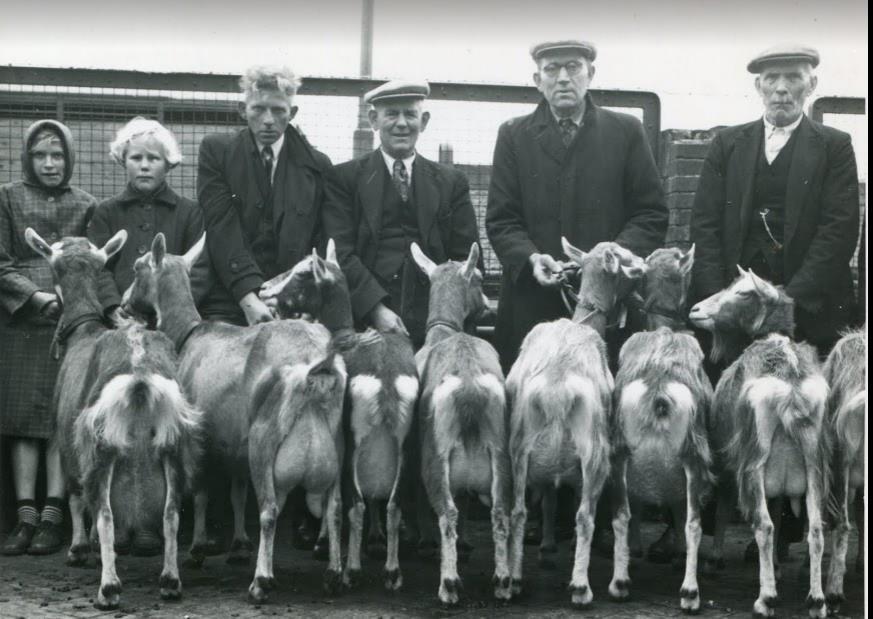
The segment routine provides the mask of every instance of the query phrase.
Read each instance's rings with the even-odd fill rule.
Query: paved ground
[[[528,547],[525,576],[530,578],[529,592],[523,599],[504,605],[490,599],[491,556],[487,522],[471,522],[472,540],[476,547],[469,563],[460,567],[466,591],[459,609],[441,610],[436,595],[438,566],[409,558],[401,563],[405,581],[403,592],[393,595],[383,594],[378,578],[382,565],[364,558],[365,581],[360,589],[332,599],[320,594],[321,576],[326,564],[311,559],[308,553],[291,549],[288,523],[279,522],[276,574],[278,587],[267,604],[254,607],[245,600],[254,567],[227,566],[222,556],[208,558],[201,569],[182,566],[183,599],[175,604],[160,601],[157,582],[162,558],[119,557],[118,572],[124,586],[121,609],[102,613],[92,606],[99,581],[99,571],[94,567],[79,569],[65,567],[63,553],[48,557],[0,558],[0,618],[64,617],[258,617],[263,616],[384,617],[409,616],[432,617],[527,616],[536,614],[557,617],[573,614],[565,588],[570,572],[571,553],[567,541],[561,545],[557,564],[565,567],[553,572],[536,567],[536,548]],[[619,605],[608,601],[606,591],[611,573],[611,560],[594,556],[589,573],[595,597],[594,608],[582,614],[589,618],[679,617],[678,594],[683,575],[666,566],[636,560],[632,566],[632,600]],[[743,564],[742,551],[750,538],[746,526],[731,527],[727,545],[727,569],[714,578],[700,579],[705,618],[749,615],[757,592],[757,567]],[[791,561],[784,567],[778,590],[782,601],[778,617],[807,617],[803,603],[808,590],[808,578],[804,569],[805,545],[792,546]],[[843,609],[844,616],[864,617],[863,578],[852,571],[847,575],[846,590],[849,598]],[[661,531],[658,524],[644,526],[644,542],[651,543]],[[853,536],[850,557],[857,551],[857,538]],[[705,537],[704,550],[711,540]]]

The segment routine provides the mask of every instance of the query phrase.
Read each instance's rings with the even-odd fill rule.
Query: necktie
[[[787,131],[781,127],[774,127],[766,140],[765,149],[765,155],[769,165],[773,162],[790,137]]]
[[[261,153],[262,161],[265,173],[269,184],[272,184],[273,157],[273,152],[271,146],[268,146],[263,149]]]
[[[396,159],[393,166],[393,181],[400,195],[401,199],[404,203],[408,201],[409,193],[409,177],[402,160]]]
[[[564,118],[559,121],[559,127],[561,132],[563,143],[567,148],[571,144],[576,134],[578,128],[572,119]]]

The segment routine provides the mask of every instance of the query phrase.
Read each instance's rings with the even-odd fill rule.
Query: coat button
[[[144,210],[149,211],[152,209],[152,205],[150,204],[144,204],[143,206]]]
[[[48,202],[54,202],[55,200],[56,199],[52,196],[49,196],[47,199]]]
[[[232,261],[231,260],[230,265],[231,270],[235,272],[238,271],[238,262],[234,261]]]
[[[137,251],[140,255],[144,255],[147,251],[148,249],[146,245],[142,244],[138,246]]]

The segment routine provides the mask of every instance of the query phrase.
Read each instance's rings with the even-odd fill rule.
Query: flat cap
[[[799,45],[782,45],[770,48],[758,54],[748,63],[747,68],[750,73],[757,74],[761,72],[765,65],[777,62],[809,62],[814,69],[820,63],[820,57],[818,51],[810,47]]]
[[[593,62],[596,58],[597,52],[596,47],[591,43],[586,41],[569,39],[567,40],[549,41],[536,44],[531,47],[530,54],[534,61],[538,61],[541,56],[549,52],[570,51],[577,51],[584,57]]]
[[[364,99],[365,103],[374,104],[387,100],[400,99],[424,99],[428,97],[430,93],[430,88],[428,83],[424,81],[392,80],[376,88],[371,90],[364,95]]]

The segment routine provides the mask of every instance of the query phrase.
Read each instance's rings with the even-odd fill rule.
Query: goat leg
[[[810,562],[810,589],[807,599],[809,616],[814,619],[824,619],[827,615],[824,593],[822,587],[822,563],[824,547],[823,524],[821,511],[823,502],[823,490],[822,475],[816,463],[816,452],[818,448],[815,437],[808,436],[803,442],[803,450],[806,467],[807,482],[806,503],[808,522],[808,542]]]
[[[512,596],[511,581],[509,567],[509,521],[507,510],[509,504],[510,466],[506,451],[502,449],[492,450],[491,457],[491,473],[492,477],[491,490],[491,513],[495,568],[493,580],[495,598],[502,600],[509,600]]]
[[[594,516],[599,498],[608,474],[608,462],[594,461],[590,455],[586,454],[581,457],[583,481],[579,506],[576,516],[576,542],[573,571],[569,589],[571,594],[571,602],[574,608],[583,609],[590,607],[593,600],[593,596],[588,579],[588,569],[590,561],[591,545],[594,527]]]
[[[699,548],[702,535],[702,528],[700,520],[700,505],[702,486],[703,481],[691,466],[684,466],[686,481],[686,511],[684,536],[685,534],[685,575],[680,591],[680,606],[685,613],[692,614],[698,613],[700,609],[700,599],[697,575]],[[682,521],[674,518],[674,526],[679,527]]]
[[[206,555],[207,540],[206,523],[206,514],[208,506],[208,494],[204,484],[194,490],[193,503],[194,510],[192,543],[189,551],[191,562],[197,567],[201,566],[205,559]]]
[[[114,544],[114,523],[110,497],[115,461],[110,459],[103,474],[103,479],[99,480],[97,503],[97,528],[100,546],[100,553],[102,565],[100,585],[94,607],[105,610],[118,608],[120,602],[121,584],[116,571]]]
[[[527,515],[525,496],[529,456],[528,452],[521,452],[512,461],[513,497],[514,504],[511,513],[511,529],[509,555],[512,583],[511,581],[512,595],[517,596],[521,594],[523,573],[522,565],[524,549],[524,538]]]
[[[338,473],[337,478],[330,490],[326,493],[325,504],[323,511],[324,517],[327,521],[327,525],[329,544],[329,564],[323,579],[323,588],[327,594],[334,595],[340,592],[342,584],[342,561],[340,540],[342,524],[340,474]],[[337,469],[341,472],[341,466]],[[363,511],[361,517],[363,518]]]
[[[832,535],[832,548],[826,598],[829,612],[838,614],[841,604],[845,600],[843,584],[846,567],[846,560],[850,530],[849,511],[850,492],[849,485],[849,470],[844,465],[840,486],[837,490],[839,505],[839,510],[836,523]]]
[[[619,455],[619,459],[614,465],[611,489],[613,508],[613,518],[612,522],[614,535],[613,566],[613,576],[608,588],[609,597],[614,601],[626,601],[630,595],[630,586],[629,567],[630,555],[628,539],[631,516],[627,484],[627,458]]]
[[[541,508],[542,530],[542,537],[539,549],[539,563],[541,568],[548,569],[554,569],[557,567],[553,556],[557,553],[556,528],[558,489],[554,486],[544,487],[542,494]]]
[[[776,583],[774,563],[774,532],[775,528],[768,509],[765,491],[763,467],[759,467],[756,471],[745,474],[754,475],[754,480],[749,484],[754,495],[753,500],[754,505],[753,530],[759,553],[759,595],[754,604],[753,608],[755,616],[764,617],[770,617],[774,615],[774,607],[778,599],[776,588]]]
[[[166,492],[163,516],[164,556],[163,569],[159,579],[160,595],[163,600],[176,600],[181,598],[182,588],[179,576],[178,563],[178,547],[179,507],[180,487],[181,483],[178,472],[169,458],[164,457],[163,464]]]
[[[387,547],[386,560],[384,571],[384,585],[387,591],[398,591],[402,586],[403,579],[399,564],[399,534],[401,515],[397,494],[401,479],[401,473],[403,466],[403,456],[402,439],[399,439],[396,449],[398,454],[395,478],[386,508]]]
[[[67,556],[67,565],[72,566],[81,567],[86,565],[90,552],[90,543],[88,539],[84,522],[85,503],[80,490],[71,490],[69,497],[69,507],[71,516],[72,528],[72,541]]]
[[[348,587],[353,587],[359,584],[361,575],[361,552],[366,505],[360,489],[357,470],[358,462],[358,450],[352,454],[352,477],[353,489],[352,504],[348,511],[349,526],[348,555],[345,571],[343,575],[343,584]],[[372,529],[373,512],[370,516]]]
[[[440,494],[438,498],[439,504],[434,506],[438,516],[438,521],[441,537],[439,600],[445,605],[456,605],[459,600],[461,585],[457,569],[457,533],[458,511],[451,492],[450,475],[450,454],[446,454],[443,458],[435,456],[443,462],[438,462],[441,466]]]
[[[226,561],[229,564],[236,564],[247,565],[251,557],[252,546],[245,529],[245,510],[248,488],[248,476],[235,473],[232,475],[230,496],[234,520],[234,534]]]
[[[716,506],[712,545],[709,554],[704,558],[703,569],[705,574],[712,574],[725,568],[724,553],[724,547],[726,531],[731,518],[734,507],[733,489],[726,487],[731,483],[722,477],[715,490],[715,496]]]

